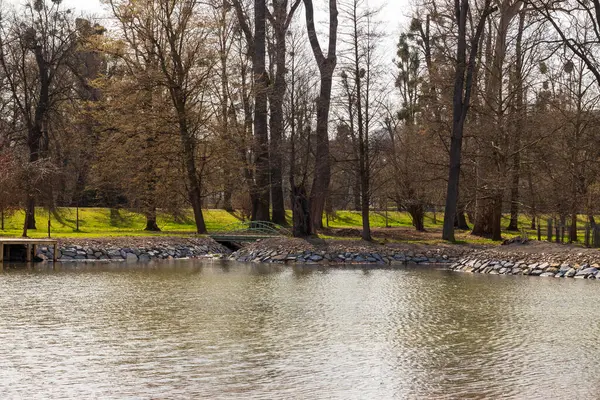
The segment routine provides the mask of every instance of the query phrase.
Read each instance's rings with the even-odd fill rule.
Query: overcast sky
[[[371,7],[384,6],[379,17],[386,26],[386,30],[390,36],[387,40],[395,42],[398,35],[401,24],[406,21],[406,17],[409,12],[409,0],[366,0]],[[62,0],[65,6],[74,8],[76,11],[80,11],[86,14],[90,13],[99,16],[106,12],[106,8],[101,4],[100,0]],[[24,3],[24,0],[8,0],[9,3],[20,4]],[[316,0],[315,5],[317,9],[322,8],[317,5],[321,0]]]
[[[388,33],[380,49],[386,54],[390,54],[389,60],[385,60],[390,63],[395,54],[395,48],[401,28],[406,26],[410,11],[409,0],[364,0],[371,8],[382,7],[381,11],[378,17],[384,27],[383,30]],[[108,12],[105,5],[102,5],[100,0],[63,0],[63,5],[74,9],[77,15],[80,11],[86,15],[93,15],[97,17],[101,17]],[[317,21],[327,22],[327,17],[326,12],[328,8],[324,0],[315,0],[314,4],[317,14],[321,10],[322,15],[317,17]],[[25,0],[7,0],[8,3],[19,4],[25,3]],[[326,32],[327,27],[325,26],[318,31]]]

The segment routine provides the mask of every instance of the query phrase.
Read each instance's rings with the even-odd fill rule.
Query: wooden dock
[[[33,258],[37,253],[37,246],[46,246],[48,247],[53,246],[54,250],[53,255],[53,261],[57,262],[57,240],[47,239],[12,238],[0,238],[0,263],[4,262],[6,251],[6,259],[9,260],[10,256],[11,246],[25,246],[27,250],[26,261],[31,262]]]

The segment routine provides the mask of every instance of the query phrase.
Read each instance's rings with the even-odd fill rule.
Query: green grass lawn
[[[169,214],[159,213],[158,224],[163,232],[155,233],[144,231],[145,219],[141,214],[125,210],[112,211],[107,208],[79,208],[79,231],[76,230],[76,208],[59,208],[51,218],[51,232],[53,237],[96,237],[119,236],[191,235],[196,231],[191,210],[176,218]],[[371,228],[386,228],[386,217],[388,226],[392,228],[403,227],[410,229],[413,225],[409,213],[393,211],[386,213],[372,210],[370,220]],[[209,209],[203,211],[208,231],[222,230],[240,221],[239,215],[222,210]],[[348,228],[361,229],[362,223],[360,211],[337,211],[328,219],[324,218],[324,224],[330,228]],[[0,236],[21,236],[24,219],[24,211],[17,211],[5,217],[5,230],[0,230]],[[37,230],[29,230],[29,237],[47,237],[48,211],[38,207],[36,211]],[[425,228],[431,232],[440,232],[443,224],[443,214],[426,213]],[[519,220],[520,226],[526,229],[531,239],[537,237],[536,231],[530,229],[531,221],[527,216],[522,215]],[[586,218],[581,215],[578,222],[579,241],[583,243]],[[490,243],[485,239],[469,236],[466,240],[473,243]],[[546,239],[546,218],[542,218],[542,237]],[[504,237],[509,238],[519,234],[512,232],[504,232]],[[509,219],[506,215],[501,223],[504,228],[508,225]],[[291,224],[291,210],[286,214]],[[335,238],[324,234],[323,238]]]
[[[170,215],[159,213],[157,222],[162,231],[157,233],[144,231],[145,225],[145,219],[143,215],[125,210],[119,210],[115,213],[106,208],[79,208],[79,231],[76,230],[76,208],[58,208],[56,215],[51,215],[51,233],[53,237],[86,237],[129,236],[180,235],[187,235],[195,233],[195,226],[192,211],[186,212],[178,219]],[[234,214],[221,210],[204,210],[205,222],[209,231],[222,229],[228,225],[240,221]],[[0,232],[0,236],[21,236],[24,219],[24,212],[20,210],[5,218],[5,230]],[[40,237],[47,237],[47,227],[48,215],[47,210],[37,209],[36,214],[37,230],[29,230],[28,235],[33,238]]]

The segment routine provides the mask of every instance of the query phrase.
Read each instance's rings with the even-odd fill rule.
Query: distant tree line
[[[323,221],[340,209],[353,209],[362,213],[362,239],[371,240],[370,214],[392,208],[409,212],[416,230],[424,230],[426,212],[444,212],[444,239],[453,241],[455,228],[500,240],[502,229],[519,230],[518,215],[529,215],[533,229],[541,217],[553,217],[570,227],[570,240],[577,240],[577,217],[583,213],[594,226],[600,190],[600,83],[598,5],[579,1],[510,0],[417,1],[407,13],[413,16],[398,38],[394,57],[385,46],[381,12],[363,0],[276,0],[106,0],[109,24],[79,17],[59,0],[30,0],[23,6],[0,5],[0,212],[25,209],[24,235],[36,226],[34,207],[93,206],[133,209],[146,215],[146,230],[158,231],[157,211],[178,215],[191,208],[198,234],[207,232],[202,209],[217,208],[240,212],[245,218],[287,224],[286,210],[291,210],[294,235],[306,237],[324,228]],[[502,226],[504,214],[510,214],[510,223]]]

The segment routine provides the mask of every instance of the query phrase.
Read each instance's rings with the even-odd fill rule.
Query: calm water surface
[[[596,399],[600,394],[598,371],[600,327],[600,282],[590,281],[458,274],[435,270],[350,270],[257,266],[184,261],[170,264],[130,267],[112,265],[65,267],[56,272],[39,266],[34,270],[5,270],[0,275],[0,399],[14,398],[253,399],[502,399]]]

